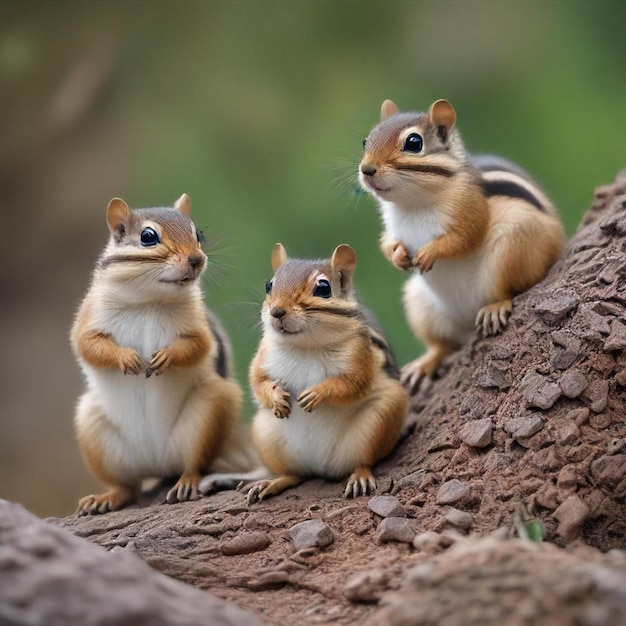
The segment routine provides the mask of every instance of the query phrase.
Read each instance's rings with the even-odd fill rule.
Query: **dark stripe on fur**
[[[404,164],[402,165],[396,165],[394,169],[400,170],[417,171],[429,174],[439,175],[450,178],[455,176],[456,172],[448,168],[440,166],[417,164]]]
[[[100,269],[104,269],[109,266],[118,263],[132,262],[157,263],[162,263],[164,259],[160,257],[150,257],[138,255],[123,255],[113,255],[100,259],[97,265]]]
[[[227,355],[224,343],[223,337],[217,332],[216,333],[214,328],[214,337],[218,345],[218,350],[216,360],[216,370],[220,377],[224,378],[228,378],[228,364]]]
[[[218,375],[223,378],[228,378],[230,375],[230,357],[227,344],[227,338],[224,330],[217,317],[209,310],[205,308],[206,317],[213,336],[217,344],[217,354],[215,358],[215,364]]]
[[[385,361],[383,365],[383,369],[388,376],[395,379],[400,379],[400,373],[396,362],[394,354],[390,346],[384,338],[370,329],[370,340],[372,344],[382,351],[385,357]]]
[[[482,189],[486,197],[499,196],[503,196],[522,199],[531,204],[541,211],[545,211],[546,209],[535,195],[522,186],[512,181],[492,181],[482,180],[481,185]]]
[[[360,313],[358,309],[354,308],[346,308],[329,306],[321,307],[309,306],[305,308],[309,312],[319,312],[331,314],[340,315],[348,317],[359,317]]]

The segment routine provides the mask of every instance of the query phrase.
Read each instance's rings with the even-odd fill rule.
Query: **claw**
[[[116,486],[110,491],[103,494],[86,496],[80,499],[75,515],[81,516],[103,514],[119,509],[133,499],[134,495],[134,490],[130,487]]]
[[[377,485],[376,481],[369,467],[361,467],[354,471],[348,480],[343,495],[345,499],[350,497],[354,498],[372,494],[375,490]]]
[[[319,390],[314,387],[305,390],[297,397],[297,401],[300,405],[304,411],[311,413],[322,401],[322,396]]]
[[[198,484],[199,484],[200,476],[194,473],[185,473],[180,478],[176,484],[169,490],[166,496],[166,503],[171,504],[199,499]]]
[[[282,475],[275,478],[259,480],[244,486],[242,490],[247,490],[247,501],[249,505],[279,494],[287,489],[300,483],[303,479],[299,476],[287,475]]]
[[[146,378],[149,378],[154,372],[158,377],[165,372],[171,365],[171,358],[166,348],[156,351],[152,356],[150,362],[146,370]]]
[[[476,317],[476,326],[481,331],[483,336],[487,336],[497,334],[501,332],[506,328],[512,309],[512,303],[510,299],[506,299],[486,306],[480,309]]]

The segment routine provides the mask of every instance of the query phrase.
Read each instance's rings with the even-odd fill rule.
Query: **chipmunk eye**
[[[273,279],[266,282],[265,291],[266,291],[266,295],[270,295],[272,290],[273,283]]]
[[[204,235],[202,230],[196,232],[197,240],[199,244],[202,244],[206,242],[206,240],[205,235]]]
[[[415,133],[411,133],[406,139],[404,144],[403,151],[414,153],[418,153],[422,151],[423,147],[423,139],[419,134]]]
[[[363,145],[363,149],[367,148],[366,147],[367,142],[367,138],[364,138],[362,144]]]
[[[316,284],[313,294],[314,296],[324,298],[330,298],[332,294],[330,284],[328,280],[324,279],[319,279]]]
[[[150,227],[146,227],[141,231],[140,238],[141,245],[146,247],[153,246],[161,242],[158,234],[154,229]]]

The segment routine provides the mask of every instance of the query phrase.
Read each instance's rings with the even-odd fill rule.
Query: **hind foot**
[[[200,475],[194,472],[184,472],[181,476],[177,483],[170,490],[166,497],[166,502],[169,504],[199,499],[200,497],[199,489]]]
[[[506,299],[501,301],[490,304],[480,309],[476,318],[476,326],[481,331],[483,336],[495,335],[503,331],[506,327],[512,311],[512,303],[511,299]]]
[[[343,497],[346,498],[355,498],[359,496],[371,495],[375,490],[377,486],[376,480],[372,472],[370,467],[359,467],[352,473],[347,482]]]
[[[303,482],[303,478],[295,475],[284,475],[273,479],[266,479],[257,481],[243,486],[239,490],[247,494],[247,500],[249,505],[279,494],[289,488],[297,485]]]
[[[120,509],[129,502],[133,500],[135,493],[134,489],[118,486],[105,493],[97,495],[90,495],[80,499],[77,507],[76,514],[80,516],[102,514]]]

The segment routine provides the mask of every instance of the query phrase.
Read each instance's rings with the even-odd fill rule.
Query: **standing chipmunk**
[[[111,488],[105,493],[81,498],[77,512],[83,515],[117,510],[133,499],[143,478],[181,476],[166,497],[168,504],[197,498],[200,474],[207,471],[222,450],[238,418],[242,400],[241,389],[230,377],[230,348],[225,333],[204,305],[199,279],[207,260],[200,243],[201,237],[190,218],[191,203],[184,193],[173,208],[151,208],[132,211],[123,200],[116,198],[109,203],[106,214],[111,239],[97,262],[90,286],[76,316],[71,333],[71,344],[87,379],[87,389],[77,405],[75,424],[80,451],[93,474]]]
[[[261,461],[274,475],[273,479],[261,480],[249,486],[248,501],[252,502],[275,495],[313,476],[336,479],[349,475],[344,497],[370,494],[377,485],[371,467],[390,453],[399,438],[407,410],[407,397],[400,383],[392,351],[369,312],[357,302],[352,285],[352,278],[356,263],[356,253],[348,244],[337,247],[330,260],[291,260],[281,244],[276,244],[271,257],[274,276],[266,285],[266,298],[262,309],[263,337],[250,369],[251,386],[260,406],[252,425],[252,439]]]
[[[404,304],[409,323],[416,336],[426,344],[426,353],[403,368],[403,380],[413,387],[424,375],[433,376],[444,357],[457,349],[468,340],[477,326],[486,335],[498,333],[506,327],[512,308],[512,298],[541,281],[560,255],[564,240],[563,229],[555,209],[545,195],[523,170],[511,163],[495,157],[470,158],[455,127],[457,113],[446,99],[434,102],[426,113],[400,113],[393,102],[386,100],[381,107],[381,120],[364,142],[365,151],[359,167],[359,179],[363,188],[378,200],[384,226],[380,248],[392,264],[403,270],[419,270],[405,283]]]

